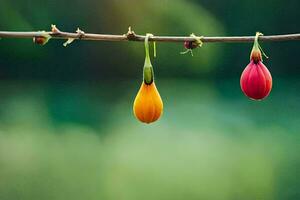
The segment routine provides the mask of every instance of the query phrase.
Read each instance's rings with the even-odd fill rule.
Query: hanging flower
[[[265,98],[270,94],[272,87],[272,77],[269,71],[266,66],[262,63],[262,57],[261,48],[258,42],[258,37],[262,35],[261,33],[256,33],[256,35],[254,43],[250,57],[250,62],[246,67],[243,72],[241,76],[240,83],[243,93],[251,99],[256,100],[261,100]],[[266,56],[263,51],[264,56]]]
[[[143,81],[139,91],[136,97],[134,102],[133,109],[134,114],[137,119],[144,123],[150,123],[154,122],[159,119],[163,111],[163,103],[159,93],[155,85],[154,80],[154,74],[152,65],[150,60],[149,51],[149,44],[148,40],[151,35],[147,34],[145,41],[145,45],[146,55],[143,72]]]

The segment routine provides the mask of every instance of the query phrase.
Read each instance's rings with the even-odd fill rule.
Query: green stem
[[[149,37],[152,35],[148,34],[147,33],[145,40],[145,46],[146,60],[149,60],[150,62],[149,48]]]
[[[262,54],[265,58],[269,58],[268,57],[263,50],[258,41],[260,35],[261,37],[263,34],[259,32],[257,32],[255,37],[254,44],[252,50],[253,53],[255,51],[261,53],[259,54],[263,53]],[[262,61],[262,58],[261,59]]]
[[[255,40],[254,41],[253,50],[260,51],[258,40],[259,36],[262,36],[263,34],[259,32],[256,32]]]
[[[144,66],[143,73],[143,77],[145,84],[149,85],[152,84],[152,83],[154,79],[154,74],[153,69],[150,58],[149,49],[149,37],[153,35],[150,34],[147,34],[145,40],[145,55],[146,53]]]

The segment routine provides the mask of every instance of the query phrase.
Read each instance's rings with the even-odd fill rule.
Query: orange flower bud
[[[154,122],[159,119],[163,111],[163,103],[159,93],[155,85],[154,80],[154,73],[152,65],[150,60],[149,49],[149,44],[148,40],[151,35],[152,34],[147,34],[146,36],[145,43],[145,47],[146,55],[143,72],[143,81],[138,93],[135,99],[133,106],[133,110],[135,117],[139,120],[144,123],[149,123],[147,124]]]
[[[150,123],[154,122],[159,119],[163,111],[163,103],[159,93],[156,87],[154,82],[153,81],[150,85],[146,84],[143,80],[143,82],[137,95],[135,99],[133,109],[135,117],[139,120],[144,123]]]

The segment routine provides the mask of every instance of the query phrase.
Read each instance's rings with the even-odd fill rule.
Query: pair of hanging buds
[[[145,48],[146,56],[143,71],[143,81],[138,93],[134,101],[133,110],[135,117],[139,120],[144,123],[150,123],[154,122],[159,119],[163,112],[163,103],[159,93],[155,85],[154,78],[154,74],[153,67],[151,63],[149,52],[149,39],[152,35],[147,33],[145,40]],[[242,73],[240,80],[240,85],[243,92],[246,96],[253,100],[261,100],[265,98],[270,94],[272,87],[272,77],[269,71],[266,66],[262,62],[262,54],[267,58],[268,58],[262,49],[258,42],[259,37],[264,34],[257,32],[255,38],[252,50],[250,56],[250,63],[246,67]],[[187,50],[180,54],[185,54],[189,52],[193,55],[192,50],[198,47],[201,47],[203,43],[200,38],[193,34],[190,36],[195,37],[195,41],[185,41],[184,46]],[[155,41],[154,43],[154,57],[156,55]]]

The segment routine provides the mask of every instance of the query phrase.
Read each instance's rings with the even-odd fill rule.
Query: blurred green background
[[[250,101],[240,92],[239,78],[242,71],[248,63],[252,44],[204,44],[203,48],[194,51],[194,57],[180,54],[184,45],[177,43],[157,43],[158,58],[152,60],[156,76],[156,83],[165,105],[163,117],[152,125],[145,125],[136,120],[132,113],[132,104],[141,83],[144,58],[144,43],[128,42],[104,42],[76,41],[66,48],[62,46],[63,41],[53,39],[44,47],[33,44],[31,40],[21,39],[0,39],[0,200],[34,200],[79,199],[134,200],[160,199],[164,200],[189,199],[237,200],[242,199],[300,199],[300,93],[300,70],[298,58],[300,49],[300,42],[260,43],[270,58],[264,61],[273,76],[274,85],[272,93],[266,100],[259,102]],[[242,35],[254,35],[257,30],[267,35],[274,34],[296,33],[300,31],[300,0],[268,0],[256,2],[252,0],[230,0],[226,1],[212,0],[85,0],[62,1],[54,0],[0,0],[0,30],[28,31],[35,30],[49,30],[51,24],[56,24],[60,30],[74,31],[79,27],[86,32],[119,34],[126,33],[128,26],[132,26],[136,33],[143,34],[150,32],[156,35],[188,35],[192,33],[209,36]]]

